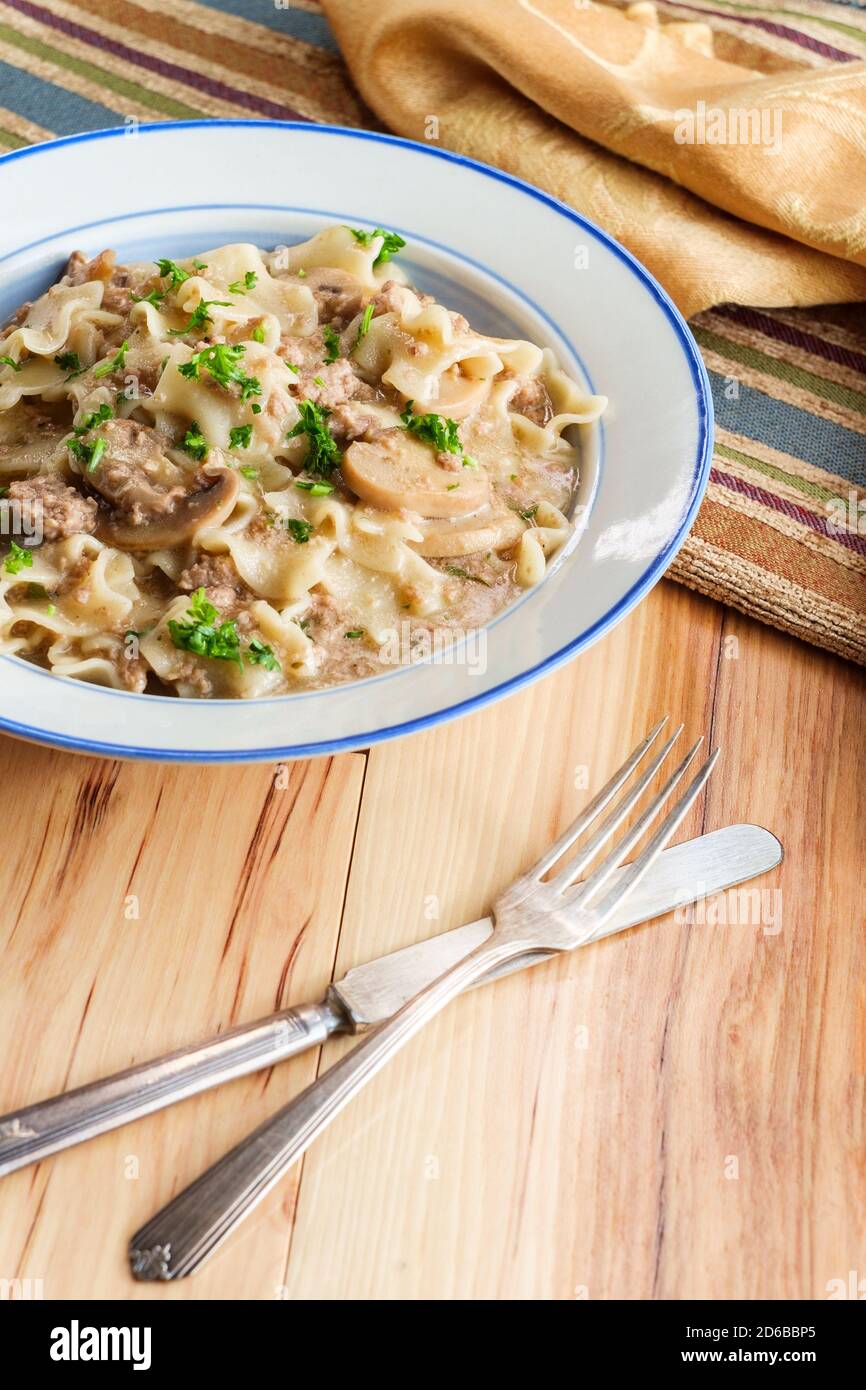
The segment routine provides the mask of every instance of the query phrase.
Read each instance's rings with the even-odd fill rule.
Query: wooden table
[[[582,768],[594,790],[664,709],[723,744],[724,761],[682,836],[745,819],[771,827],[785,843],[786,862],[760,886],[781,891],[781,923],[683,924],[670,918],[460,999],[387,1068],[198,1276],[174,1286],[135,1285],[126,1272],[126,1238],[154,1209],[313,1077],[323,1060],[313,1052],[8,1177],[0,1186],[0,1278],[28,1280],[48,1298],[826,1298],[828,1281],[866,1274],[866,1187],[863,1164],[866,1045],[863,854],[866,813],[864,673],[665,583],[620,627],[572,665],[513,698],[444,728],[360,754],[275,768],[185,769],[91,761],[0,739],[4,817],[0,1108],[8,1109],[285,1005],[319,997],[335,971],[482,914],[494,893],[546,846],[585,798]]]

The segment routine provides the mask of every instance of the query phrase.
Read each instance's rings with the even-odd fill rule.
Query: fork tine
[[[703,742],[702,736],[692,747],[636,822],[597,867],[579,886],[569,900],[583,908],[587,907],[589,901],[614,871],[627,857],[660,812],[671,792],[680,780],[693,760]]]
[[[529,870],[526,877],[542,877],[552,866],[594,820],[616,794],[642,759],[668,721],[666,714],[649,732],[621,767],[589,803],[581,814]]]
[[[628,867],[619,882],[605,895],[597,906],[591,909],[594,921],[600,926],[648,870],[676,831],[711,775],[720,754],[718,746],[700,769],[674,807],[662,823],[639,856]]]
[[[609,838],[636,805],[682,732],[684,725],[680,724],[661,749],[635,785],[628,790],[596,832],[578,853],[559,873],[549,880],[550,886],[559,891],[565,891],[594,859],[599,849]]]

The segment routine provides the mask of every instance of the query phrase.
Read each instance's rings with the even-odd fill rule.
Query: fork
[[[494,931],[489,938],[412,999],[404,1007],[179,1194],[132,1237],[128,1253],[133,1274],[138,1280],[169,1280],[190,1275],[216,1250],[347,1104],[413,1036],[451,1000],[481,976],[513,958],[533,951],[556,952],[573,950],[595,933],[645,874],[680,825],[711,774],[719,753],[717,748],[698,770],[641,852],[605,893],[604,886],[654,823],[701,748],[704,739],[698,739],[631,827],[584,880],[575,882],[635,808],[682,732],[681,724],[644,768],[635,783],[616,800],[667,724],[667,716],[657,724],[578,817],[536,863],[499,896],[493,904]],[[581,835],[610,807],[609,812],[580,850],[556,874],[550,872]]]

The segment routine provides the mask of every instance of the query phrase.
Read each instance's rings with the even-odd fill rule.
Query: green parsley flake
[[[236,624],[233,620],[216,624],[219,617],[217,609],[206,599],[204,588],[199,588],[192,596],[185,623],[170,619],[168,627],[172,641],[178,649],[187,651],[197,656],[233,662],[243,669],[243,658]]]
[[[192,421],[190,427],[185,434],[181,442],[181,446],[190,456],[199,461],[207,459],[209,452],[208,444],[197,421]]]
[[[4,568],[6,572],[13,576],[19,574],[23,568],[31,568],[33,564],[33,556],[32,551],[20,546],[12,540],[9,553],[6,558]]]
[[[74,433],[79,436],[83,435],[93,429],[97,428],[106,423],[113,417],[113,409],[106,403],[101,403],[97,410],[90,412],[83,417],[78,425],[74,427]]]
[[[412,413],[413,401],[409,401],[400,418],[408,431],[440,451],[456,454],[462,453],[462,446],[458,433],[458,426],[454,420],[432,413],[417,415]]]
[[[189,361],[178,366],[179,373],[187,379],[199,381],[203,369],[221,386],[227,390],[234,381],[240,386],[240,399],[245,402],[253,396],[261,394],[261,385],[257,378],[246,375],[240,363],[246,349],[243,345],[233,346],[217,343],[193,354]]]
[[[265,338],[265,330],[263,324],[258,324],[251,330],[251,339],[259,343],[263,343]]]
[[[369,331],[374,312],[374,306],[372,302],[366,305],[356,337],[350,351],[350,355],[354,352],[367,335]]]
[[[233,449],[240,448],[248,448],[251,442],[252,430],[252,424],[247,424],[230,428],[229,447]]]
[[[239,469],[242,476],[251,481],[254,481],[258,479],[258,469],[252,466],[244,466]]]
[[[117,371],[123,371],[125,360],[129,347],[128,341],[124,341],[113,358],[108,362],[102,364],[95,369],[94,374],[94,378],[101,378]]]
[[[327,366],[336,361],[341,354],[341,340],[339,334],[334,330],[332,326],[325,324],[322,330],[325,349],[324,361]]]
[[[70,373],[66,380],[70,380],[74,376],[79,375],[85,371],[79,356],[75,351],[68,351],[54,356],[54,361],[61,369]]]
[[[16,372],[22,370],[23,364],[18,362],[9,355],[3,354],[5,355],[0,355],[0,364],[1,364],[11,367]],[[59,361],[56,357],[54,361]]]
[[[472,574],[460,567],[452,565],[446,567],[446,572],[450,575],[481,584],[487,587],[491,587],[490,582],[477,575]]]
[[[286,437],[292,438],[302,434],[307,436],[309,447],[304,463],[306,472],[316,477],[328,478],[340,461],[339,448],[326,423],[331,411],[308,400],[297,404],[301,419]]]
[[[528,522],[532,521],[535,517],[538,510],[538,505],[537,503],[525,509],[518,509],[518,515],[523,519]]]
[[[172,260],[164,258],[155,262],[159,273],[161,277],[170,279],[170,284],[163,293],[168,293],[190,278],[188,273]]]
[[[348,639],[356,640],[365,636],[365,629],[354,629],[345,632],[344,636]]]
[[[333,492],[334,488],[333,484],[323,481],[314,481],[311,479],[296,479],[295,484],[297,489],[308,492],[312,496],[324,496]]]
[[[257,637],[250,641],[247,654],[251,665],[260,665],[271,671],[278,671],[282,669],[279,661],[270,646],[266,645]]]
[[[258,275],[252,271],[247,271],[244,276],[243,280],[238,280],[228,285],[229,292],[237,294],[243,294],[248,293],[256,286]]]
[[[201,300],[192,312],[187,324],[180,329],[169,329],[169,336],[183,336],[203,329],[213,321],[209,312],[211,307],[231,307],[231,301],[213,301]]]
[[[350,228],[352,234],[359,243],[365,247],[370,245],[375,237],[383,238],[383,243],[373,263],[374,268],[389,261],[393,255],[406,246],[406,241],[399,234],[377,227],[371,232]]]
[[[313,528],[307,521],[297,518],[288,518],[286,525],[288,530],[293,540],[299,544],[306,544],[308,541]]]

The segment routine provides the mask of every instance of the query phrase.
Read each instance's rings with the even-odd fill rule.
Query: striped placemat
[[[838,306],[812,310],[762,310],[724,305],[699,315],[691,322],[711,375],[718,426],[711,485],[690,537],[670,570],[670,577],[762,620],[866,665],[866,320],[862,306]],[[58,135],[115,125],[130,117],[149,120],[219,116],[303,119],[378,128],[379,123],[356,94],[317,0],[173,0],[169,7],[161,0],[0,0],[0,152]],[[788,7],[763,0],[748,5],[720,0],[661,0],[658,10],[669,18],[702,18],[713,27],[719,56],[764,71],[866,60],[866,13],[860,5],[799,0]]]

